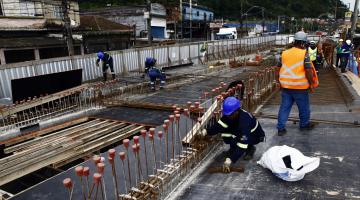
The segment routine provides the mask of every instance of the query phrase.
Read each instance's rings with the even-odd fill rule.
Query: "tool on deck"
[[[207,170],[207,172],[212,174],[215,173],[225,173],[223,169],[223,167],[209,167]],[[231,166],[230,168],[230,172],[228,173],[235,172],[240,173],[244,173],[245,169],[244,167],[240,166]]]

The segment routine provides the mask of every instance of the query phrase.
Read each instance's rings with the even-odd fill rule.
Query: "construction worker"
[[[235,93],[235,97],[240,98],[238,99],[243,100],[244,96],[245,86],[244,87],[244,82],[241,80],[238,80],[231,82],[226,90],[227,92],[230,89],[234,88],[232,87],[237,87],[237,85],[241,85],[241,89],[240,91]]]
[[[309,56],[305,48],[305,45],[307,41],[307,34],[300,31],[295,34],[294,43],[294,47],[283,52],[281,58],[281,67],[279,71],[279,80],[281,88],[281,103],[278,116],[278,122],[277,127],[279,136],[285,135],[286,133],[285,125],[288,119],[293,103],[296,102],[299,111],[300,125],[300,130],[310,130],[314,128],[314,123],[310,122],[310,114],[309,91],[313,93],[313,88],[318,87],[318,78]]]
[[[256,150],[255,145],[265,140],[265,134],[260,124],[254,116],[241,108],[241,101],[234,97],[229,97],[224,100],[223,105],[223,115],[221,119],[211,127],[202,130],[202,136],[211,135],[209,136],[215,135],[221,133],[224,143],[230,145],[230,149],[227,153],[227,156],[223,165],[223,171],[229,174],[231,164],[234,163],[245,153],[244,160],[251,160]]]
[[[318,49],[316,45],[316,42],[314,41],[310,41],[309,47],[308,48],[308,52],[310,59],[310,60],[315,68],[317,73],[319,73],[319,69],[321,64],[321,55],[318,51]]]
[[[142,74],[142,78],[146,78],[145,77],[148,73],[149,69],[154,66],[155,66],[156,62],[156,59],[151,57],[147,57],[145,60],[145,70],[143,76]]]
[[[113,64],[113,59],[108,53],[101,51],[100,50],[97,54],[96,66],[100,66],[99,65],[100,60],[102,63],[102,65],[103,77],[105,83],[107,79],[107,69],[110,68],[112,77],[112,79],[115,79],[115,74]]]
[[[337,51],[336,56],[336,67],[339,67],[339,63],[342,55],[342,51],[343,39],[339,39],[338,43],[336,47],[336,53]]]
[[[348,39],[342,46],[341,49],[341,65],[340,63],[341,72],[344,73],[346,72],[346,67],[347,67],[350,55],[350,54],[353,49],[354,48],[352,43],[351,40]]]
[[[155,91],[156,90],[155,86],[156,84],[156,80],[159,79],[160,79],[160,89],[163,89],[164,86],[166,81],[166,76],[164,72],[156,67],[156,59],[152,58],[150,58],[146,60],[146,64],[147,63],[145,67],[145,71],[146,71],[150,79],[150,86],[151,90]]]

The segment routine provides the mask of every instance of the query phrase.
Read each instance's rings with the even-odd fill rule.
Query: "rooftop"
[[[81,15],[80,18],[81,24],[79,28],[79,30],[90,31],[105,31],[124,32],[131,32],[133,31],[132,27],[118,23],[111,21],[99,16],[89,15]]]

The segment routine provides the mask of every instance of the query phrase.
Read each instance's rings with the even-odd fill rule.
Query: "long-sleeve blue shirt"
[[[342,57],[347,57],[347,59],[350,55],[352,48],[353,50],[353,45],[349,45],[346,43],[344,43],[341,48],[342,52],[341,50],[342,53],[339,55]]]
[[[240,110],[239,118],[235,120],[232,120],[225,116],[224,116],[215,124],[207,129],[208,135],[212,135],[221,134],[222,137],[225,143],[230,145],[229,158],[233,161],[231,162],[236,162],[243,154],[247,150],[250,145],[254,145],[259,143],[263,141],[265,137],[265,134],[260,124],[256,118],[249,113],[244,110]]]

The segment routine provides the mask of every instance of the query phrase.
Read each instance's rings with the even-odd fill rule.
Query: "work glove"
[[[204,138],[207,134],[207,131],[208,130],[204,129],[201,131],[201,134]]]
[[[223,172],[226,173],[230,173],[231,169],[230,171],[230,166],[232,162],[230,158],[226,158],[226,159],[223,165]]]

